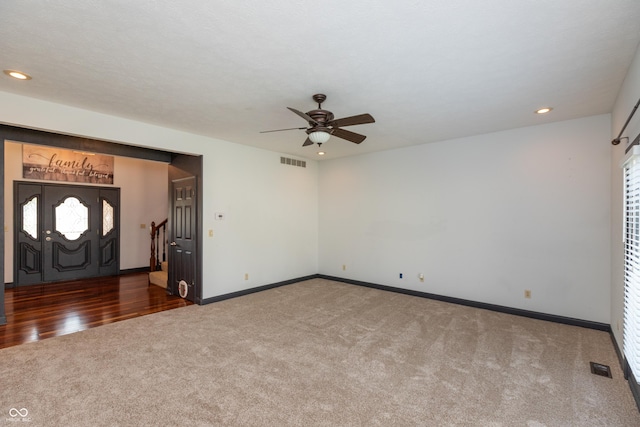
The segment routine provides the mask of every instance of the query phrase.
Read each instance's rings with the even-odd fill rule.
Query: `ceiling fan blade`
[[[354,116],[333,120],[328,123],[328,126],[339,127],[357,125],[361,124],[374,123],[375,119],[369,114],[362,114]]]
[[[258,133],[264,133],[275,132],[293,130],[299,130],[308,129],[305,127],[298,127],[296,128],[290,128],[273,130],[261,131]]]
[[[338,128],[333,128],[331,134],[335,136],[349,141],[358,144],[365,140],[366,136],[349,131]]]
[[[313,145],[313,143],[308,137],[303,144],[302,146],[304,147],[305,146]]]
[[[293,108],[289,107],[287,107],[288,109],[304,119],[309,122],[314,124],[318,124],[318,122],[308,115],[307,114]]]

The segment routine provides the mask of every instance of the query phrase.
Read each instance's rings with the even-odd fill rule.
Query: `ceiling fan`
[[[334,119],[333,113],[327,110],[322,109],[321,105],[326,99],[326,95],[322,94],[316,94],[311,98],[318,103],[318,108],[305,113],[290,107],[286,107],[291,111],[307,121],[310,127],[302,127],[263,131],[259,133],[276,132],[290,130],[305,130],[308,136],[302,146],[307,146],[316,143],[319,145],[328,141],[331,135],[341,138],[354,143],[358,144],[365,140],[366,136],[343,129],[340,127],[371,123],[375,122],[374,118],[369,114],[362,114],[339,119]]]

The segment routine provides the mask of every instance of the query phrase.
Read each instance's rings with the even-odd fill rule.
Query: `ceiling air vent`
[[[282,165],[283,164],[300,167],[306,168],[306,161],[305,161],[294,159],[284,157],[280,157],[280,161]]]

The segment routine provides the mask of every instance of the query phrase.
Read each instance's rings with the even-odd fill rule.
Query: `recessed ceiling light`
[[[554,108],[548,107],[543,107],[545,108],[541,108],[535,111],[536,114],[545,114],[550,112]]]
[[[33,78],[32,77],[25,73],[15,70],[3,70],[3,72],[7,75],[16,79],[23,80],[30,80]]]
[[[325,155],[325,152],[323,151],[319,151],[317,154],[321,156]]]

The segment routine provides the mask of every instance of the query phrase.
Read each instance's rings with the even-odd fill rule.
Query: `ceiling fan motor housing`
[[[317,110],[312,110],[306,113],[310,117],[317,123],[309,122],[312,127],[317,124],[321,127],[325,127],[326,123],[327,123],[334,119],[333,113],[329,111],[321,109],[315,109]]]

